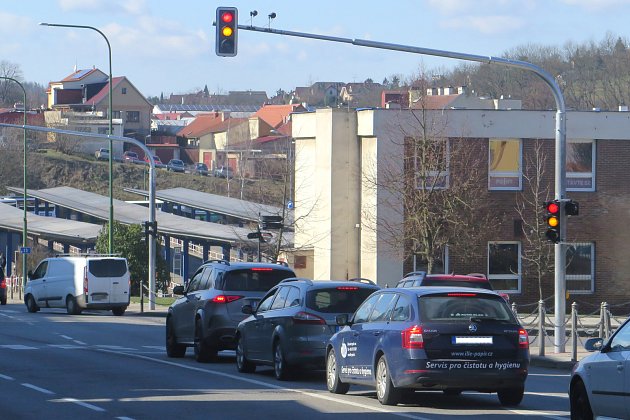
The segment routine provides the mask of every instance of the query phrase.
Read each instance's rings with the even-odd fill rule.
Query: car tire
[[[217,355],[217,350],[210,348],[205,342],[203,335],[203,329],[201,320],[197,319],[195,323],[194,348],[195,361],[202,363],[206,363],[216,359]]]
[[[238,372],[243,373],[253,373],[256,369],[256,365],[247,359],[245,355],[245,352],[242,335],[237,337],[236,356],[236,363]]]
[[[588,394],[582,381],[579,381],[570,388],[570,415],[572,420],[593,420],[593,413],[588,398]]]
[[[523,398],[524,394],[524,386],[520,386],[522,387],[503,389],[498,391],[498,396],[500,403],[504,406],[515,406],[519,405]]]
[[[290,367],[287,362],[282,346],[279,340],[277,340],[274,345],[273,350],[273,358],[274,374],[277,379],[282,381],[289,380],[291,376]]]
[[[177,339],[174,331],[172,323],[172,319],[169,317],[166,322],[166,348],[167,356],[173,358],[181,358],[185,356],[186,346],[181,344],[177,344]]]
[[[77,315],[81,314],[81,309],[78,304],[75,297],[71,295],[69,295],[66,299],[66,305],[67,313],[71,315]]]
[[[391,375],[389,371],[387,362],[383,354],[378,361],[376,371],[376,381],[377,397],[380,403],[384,405],[395,405],[400,401],[401,395],[401,390],[394,387],[391,379]]]
[[[336,394],[345,394],[349,391],[350,385],[341,381],[339,377],[335,351],[332,348],[328,353],[326,360],[326,381],[329,392]]]
[[[125,311],[126,311],[127,307],[115,307],[117,308],[113,308],[112,311],[113,315],[117,316],[121,316],[124,315]]]
[[[36,303],[34,297],[30,294],[26,296],[25,301],[25,302],[28,312],[33,313],[37,312],[40,309]]]

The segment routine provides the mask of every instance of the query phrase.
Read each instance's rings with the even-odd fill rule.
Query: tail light
[[[6,278],[2,277],[1,279],[0,277],[0,289],[5,289],[6,287]]]
[[[423,349],[424,345],[422,331],[422,327],[417,325],[406,329],[402,331],[402,347],[408,349]]]
[[[273,268],[265,267],[255,267],[250,269],[252,270],[250,271],[273,271]]]
[[[87,265],[84,269],[84,273],[83,290],[85,295],[87,296],[88,294],[88,280],[87,269]]]
[[[229,303],[240,299],[244,296],[232,295],[218,295],[214,297],[213,297],[211,301],[215,303]]]
[[[475,293],[456,292],[455,292],[451,293],[448,293],[447,296],[452,297],[473,297],[478,295]]]
[[[526,330],[524,329],[519,329],[519,336],[518,340],[519,348],[526,349],[530,348],[529,347],[529,343],[528,334]]]
[[[359,289],[358,287],[354,286],[341,286],[337,287],[337,290],[348,291],[355,291]]]
[[[324,319],[316,315],[306,312],[302,311],[295,314],[292,319],[293,319],[294,323],[299,324],[306,324],[325,325],[326,323]]]

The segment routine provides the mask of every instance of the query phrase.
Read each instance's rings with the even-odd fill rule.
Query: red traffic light
[[[227,12],[223,12],[221,16],[221,21],[225,23],[231,23],[234,19],[234,15],[232,12],[226,11]]]
[[[559,204],[553,201],[548,203],[547,204],[547,210],[549,213],[556,214],[559,212],[560,208],[559,209]]]

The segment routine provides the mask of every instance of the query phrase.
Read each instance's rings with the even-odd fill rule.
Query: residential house
[[[349,83],[342,87],[340,91],[340,101],[341,105],[353,108],[378,107],[381,105],[381,95],[384,88],[381,84],[372,82],[363,82],[361,83]]]
[[[324,106],[333,107],[339,105],[339,97],[341,90],[345,83],[341,82],[317,82],[308,87],[296,87],[293,96],[293,102],[306,103],[313,106]]]

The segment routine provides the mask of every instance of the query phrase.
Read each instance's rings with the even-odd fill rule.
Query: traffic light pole
[[[557,106],[555,137],[555,200],[565,200],[565,184],[566,173],[565,169],[566,155],[566,112],[564,99],[561,90],[554,77],[543,69],[531,63],[497,57],[477,55],[448,51],[365,40],[336,37],[331,36],[244,25],[238,25],[237,29],[259,32],[344,43],[366,47],[450,58],[518,68],[533,72],[538,76],[551,88]],[[560,229],[561,235],[560,242],[555,245],[555,269],[554,278],[555,308],[554,353],[561,353],[565,351],[565,338],[566,286],[565,282],[566,260],[565,250],[566,232],[566,213],[563,204],[560,211]]]

